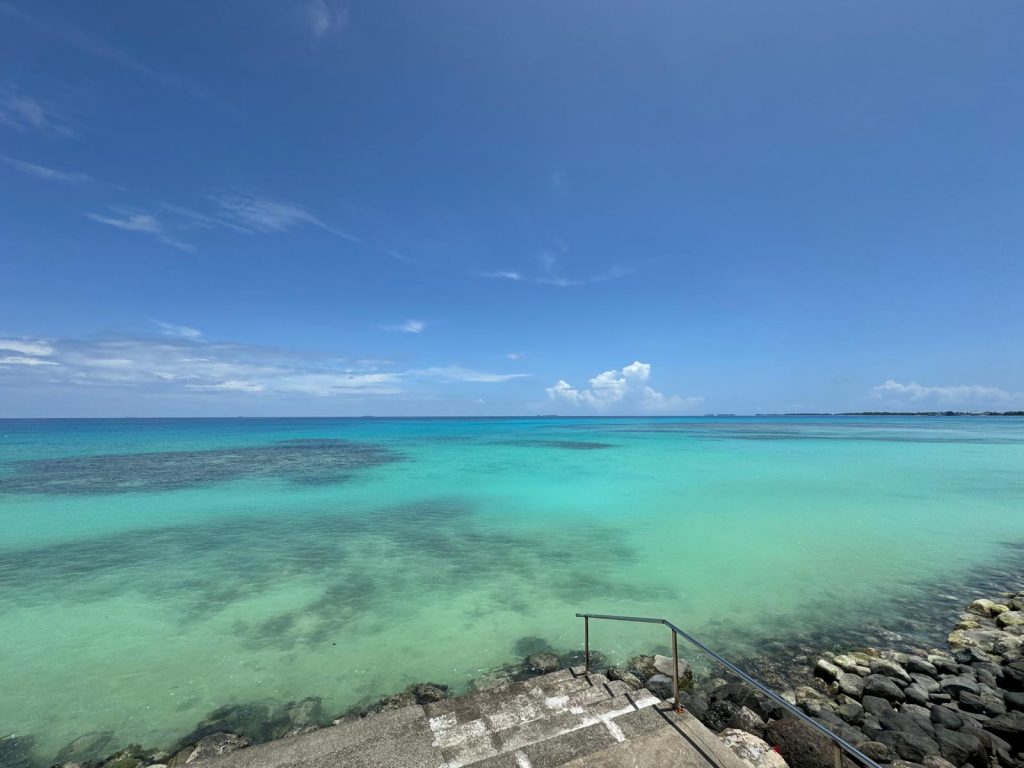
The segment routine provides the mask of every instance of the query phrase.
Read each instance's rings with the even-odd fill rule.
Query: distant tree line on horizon
[[[915,412],[901,411],[874,411],[831,413],[795,413],[773,414],[756,414],[762,416],[774,415],[793,416],[833,416],[837,415],[846,416],[967,416],[1024,416],[1024,410],[1007,411],[1001,412],[992,411],[976,412],[946,410],[948,411],[919,411]]]

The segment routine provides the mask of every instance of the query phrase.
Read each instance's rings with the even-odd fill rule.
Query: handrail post
[[[672,629],[672,645],[673,667],[674,708],[678,712],[681,708],[679,694],[679,672],[678,641],[676,629]]]
[[[584,633],[585,655],[584,661],[585,673],[589,674],[590,659],[589,638],[589,617],[584,617]]]
[[[672,632],[675,696],[675,706],[680,710],[679,678],[678,639],[679,635],[751,686],[758,690],[804,724],[829,739],[833,746],[833,768],[856,765],[872,768],[883,768],[878,763],[852,744],[831,730],[824,724],[812,718],[789,701],[685,631],[665,618],[576,613],[576,617],[585,618],[585,669],[589,670],[589,618],[666,625]]]

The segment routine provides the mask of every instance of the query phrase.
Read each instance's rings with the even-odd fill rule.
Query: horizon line
[[[109,421],[130,420],[143,421],[196,420],[414,420],[499,420],[522,419],[697,419],[720,418],[839,417],[872,416],[880,417],[899,416],[933,417],[940,418],[976,416],[1024,417],[1024,411],[947,411],[786,412],[768,412],[744,414],[731,413],[681,414],[652,414],[648,415],[626,414],[586,414],[482,415],[453,415],[381,416],[374,415],[348,416],[319,415],[315,416],[275,416],[235,415],[213,416],[0,416],[0,421]]]

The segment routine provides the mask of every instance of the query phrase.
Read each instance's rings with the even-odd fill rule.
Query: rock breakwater
[[[968,768],[1024,768],[1024,593],[973,601],[951,631],[945,649],[866,650],[823,654],[813,666],[813,678],[782,693],[786,699],[877,762],[912,768]],[[793,768],[833,768],[833,753],[828,740],[743,684],[711,680],[683,693],[681,699],[705,724],[731,741],[738,754],[764,768],[772,764],[764,751],[773,746]],[[649,689],[663,694],[661,682],[634,668]],[[735,735],[737,730],[764,741],[762,749],[749,738]]]

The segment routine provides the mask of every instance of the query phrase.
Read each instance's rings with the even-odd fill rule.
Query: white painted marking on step
[[[620,726],[610,718],[603,719],[605,725],[610,734],[618,742],[624,742],[626,738],[625,735]]]
[[[456,715],[449,713],[430,718],[428,722],[430,727],[433,732],[450,728],[456,725]]]
[[[486,725],[482,720],[478,719],[466,723],[435,731],[433,745],[442,748],[449,748],[463,744],[471,739],[479,739],[488,735]]]
[[[518,749],[514,754],[514,755],[518,768],[532,768],[532,765],[528,757],[525,753]]]

